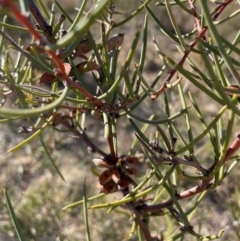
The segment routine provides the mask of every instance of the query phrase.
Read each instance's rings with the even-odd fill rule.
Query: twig
[[[210,183],[213,179],[213,177],[209,177],[209,178],[203,180],[199,182],[199,184],[187,190],[182,192],[176,196],[176,199],[179,200],[187,198],[195,195],[204,191],[208,188]],[[139,211],[142,212],[146,213],[150,212],[152,213],[156,213],[160,212],[163,208],[167,208],[173,205],[173,201],[174,200],[170,199],[166,201],[158,204],[152,205],[144,205],[140,207],[139,206]],[[228,161],[231,156],[240,148],[240,135],[239,133],[237,137],[228,149],[224,159],[223,165],[226,161]],[[209,173],[213,171],[216,165],[216,162],[208,169]]]
[[[44,18],[41,13],[37,6],[36,7],[35,1],[31,0],[28,0],[29,4],[29,8],[35,19],[38,24],[39,29],[44,31],[44,33],[45,33],[48,40],[52,39],[51,38],[52,32],[52,26],[49,25]]]
[[[187,49],[184,51],[184,55],[180,61],[179,60],[178,66],[182,66],[190,53],[193,49],[197,43],[198,42],[198,38],[203,38],[208,28],[209,27],[205,26],[198,35],[196,39],[190,44],[189,49]],[[167,85],[173,77],[177,71],[178,70],[174,69],[172,70],[171,70],[169,75],[165,82],[159,89],[160,90],[156,91],[158,92],[151,95],[151,99],[154,100],[167,88]]]
[[[89,148],[90,146],[90,148],[92,152],[96,152],[98,153],[105,158],[109,157],[108,156],[108,154],[107,154],[101,150],[90,141],[86,136],[83,131],[80,131],[76,129],[74,129],[73,132],[76,136],[77,137],[83,141]]]
[[[217,10],[213,17],[212,18],[214,22],[223,11],[233,0],[229,0],[219,5],[216,9]]]
[[[1,30],[0,31],[0,35],[2,35],[4,39],[8,41],[12,46],[24,56],[28,58],[29,56],[29,52],[21,48],[10,36],[6,34]]]
[[[142,213],[141,215],[136,209],[133,204],[129,203],[131,204],[128,204],[128,208],[133,212],[135,216],[135,220],[137,224],[140,228],[142,232],[146,239],[146,241],[153,241],[153,239],[149,230],[147,223],[141,220]]]
[[[107,138],[108,142],[111,155],[113,158],[116,158],[116,155],[113,142],[113,137],[114,139],[113,135],[112,126],[112,122],[111,117],[108,117],[108,118],[109,134]]]
[[[197,14],[196,10],[196,6],[194,5],[193,4],[192,0],[188,0],[189,3],[192,11],[193,11],[193,15],[195,19],[197,28],[199,33],[200,31],[201,33],[201,28],[202,30],[201,25],[201,19],[199,15]]]

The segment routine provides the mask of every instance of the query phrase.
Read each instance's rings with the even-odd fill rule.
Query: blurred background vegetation
[[[14,153],[6,154],[8,150],[26,138],[25,134],[18,134],[18,127],[25,124],[23,120],[0,125],[0,190],[7,189],[27,240],[44,241],[63,240],[80,241],[86,239],[82,210],[81,206],[61,211],[64,206],[82,199],[83,184],[86,177],[87,196],[98,194],[97,179],[89,170],[94,154],[88,154],[86,145],[63,133],[56,133],[52,129],[48,129],[43,132],[44,141],[47,145],[51,155],[64,176],[66,182],[62,181],[53,168],[41,145],[40,140],[35,140]],[[200,232],[205,235],[218,234],[220,227],[226,230],[222,240],[240,240],[240,197],[239,174],[236,168],[221,186],[215,190],[208,193],[206,199],[197,210],[191,222],[196,232]],[[127,240],[130,232],[130,215],[119,208],[107,215],[105,209],[89,210],[89,218],[92,240],[117,241]],[[162,64],[153,45],[152,34],[156,39],[162,51],[177,62],[181,56],[171,41],[159,31],[159,27],[149,17],[149,26],[148,47],[143,75],[151,83],[161,68]],[[137,29],[143,25],[145,10],[126,24],[115,29],[112,34],[117,33],[124,33],[125,37],[120,54],[119,66],[123,64]],[[11,222],[6,206],[6,202],[1,192],[0,199],[0,240],[17,240],[14,228]],[[184,80],[183,84],[185,89],[190,89],[201,102],[201,109],[208,121],[216,114],[217,106],[202,93]],[[119,140],[119,152],[125,155],[134,137],[134,131],[128,122],[120,124],[118,136]],[[175,231],[174,221],[167,215],[163,217],[156,217],[151,223],[151,230],[157,234],[162,233],[167,236]],[[145,103],[135,113],[145,117],[154,112],[160,117],[166,116],[163,111],[164,97],[160,96],[155,102],[149,101]],[[103,128],[90,118],[86,126],[90,138],[99,146],[107,151],[106,141],[103,137]],[[115,23],[122,20],[132,12],[141,4],[139,0],[117,0],[116,5],[116,10],[124,14],[114,16]],[[183,34],[192,30],[195,23],[194,19],[177,8],[173,10],[178,25]],[[239,16],[219,26],[219,31],[223,36],[227,36],[232,41],[239,29]],[[163,24],[174,34],[174,31],[165,8],[160,6],[156,6],[156,1],[152,1],[149,6]],[[211,151],[205,137],[198,145],[197,155],[207,164],[212,161]],[[73,19],[77,13],[76,9],[82,4],[80,0],[59,0],[58,2]],[[171,104],[171,113],[175,113],[181,106],[178,93],[174,89],[168,93]],[[22,38],[25,46],[32,40],[28,33],[17,33],[8,29],[10,36]],[[92,203],[102,203],[108,200],[119,199],[119,193],[114,193]],[[90,30],[96,39],[101,35],[100,23],[96,23]],[[220,17],[228,16],[238,6],[234,2]],[[191,54],[192,60],[204,69],[204,65],[198,55]],[[134,58],[133,64],[139,62],[141,43],[139,42]],[[192,126],[194,134],[199,134],[199,122]],[[52,8],[53,1],[44,1],[48,9]],[[7,23],[18,24],[9,16]],[[183,181],[182,187],[187,187],[191,184]],[[60,11],[55,7],[56,16],[60,16]],[[176,124],[181,129],[181,117]],[[149,128],[148,135],[153,135],[153,129]],[[69,23],[65,21],[64,26],[68,27]],[[134,71],[134,64],[129,70]],[[192,240],[191,235],[185,240]],[[89,1],[89,9],[93,2]],[[164,82],[164,74],[160,81]],[[210,6],[216,6],[209,1]],[[186,126],[182,126],[183,131]],[[191,42],[191,38],[187,41]]]

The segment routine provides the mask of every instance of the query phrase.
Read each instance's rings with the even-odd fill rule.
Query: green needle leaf
[[[16,216],[12,205],[7,192],[5,188],[3,191],[6,201],[7,205],[7,207],[9,212],[15,227],[18,237],[20,241],[25,241],[26,239],[24,237],[21,229],[17,218]]]

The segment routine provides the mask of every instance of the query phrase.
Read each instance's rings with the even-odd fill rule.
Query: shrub
[[[6,183],[3,202],[7,207],[20,240],[50,240],[59,234],[59,240],[78,240],[83,237],[67,235],[60,223],[65,221],[67,216],[78,216],[77,207],[83,216],[82,220],[74,220],[75,225],[84,222],[86,240],[99,239],[99,234],[105,240],[207,240],[219,239],[224,231],[220,221],[216,222],[213,234],[208,226],[214,219],[219,204],[210,203],[209,199],[218,197],[214,190],[218,190],[221,183],[233,197],[231,204],[225,200],[225,207],[229,208],[233,219],[230,230],[235,232],[225,237],[239,237],[239,232],[235,227],[240,215],[235,209],[239,192],[238,188],[233,189],[229,180],[239,161],[239,156],[235,154],[240,146],[240,134],[236,131],[239,114],[238,97],[240,92],[239,81],[239,35],[236,18],[240,11],[235,9],[237,5],[233,0],[221,1],[161,1],[153,5],[150,0],[140,3],[134,1],[134,11],[130,14],[122,2],[100,0],[89,3],[83,1],[74,19],[63,4],[53,0],[51,12],[42,0],[36,2],[31,0],[14,2],[1,0],[1,10],[7,13],[3,18],[0,43],[1,59],[0,79],[1,83],[1,102],[0,115],[2,124],[13,122],[12,126],[18,126],[18,133],[26,138],[5,152],[16,154],[19,159],[22,151],[30,142],[33,156],[49,160],[51,165],[44,163],[39,171],[38,178],[44,176],[44,172],[49,169],[51,182],[39,179],[27,180],[31,185],[25,190],[25,198],[17,205],[7,190],[16,184]],[[67,173],[71,166],[71,158],[78,158],[79,150],[81,168],[85,168],[82,180],[76,175],[72,177],[79,187],[75,188],[70,182],[70,188],[77,190],[74,197],[63,190],[66,186],[58,186],[55,180],[69,181],[62,172]],[[59,150],[56,142],[62,143],[72,137],[67,149]],[[65,168],[55,161],[57,150],[61,153]],[[106,227],[101,231],[95,231],[94,225]],[[95,183],[99,184],[100,194],[96,194]],[[102,209],[113,215],[103,217]],[[119,213],[131,220],[120,219]],[[65,207],[54,206],[60,201]],[[91,159],[95,166],[88,167]],[[108,220],[110,225],[103,224],[103,220]],[[48,230],[58,226],[58,231]],[[29,13],[36,24],[33,26]],[[71,147],[70,159],[67,151]],[[134,19],[137,28],[131,24]],[[42,221],[45,214],[48,218]],[[190,22],[185,24],[182,19]],[[127,222],[133,226],[129,228]]]

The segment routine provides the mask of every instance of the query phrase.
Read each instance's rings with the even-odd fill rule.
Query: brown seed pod
[[[108,40],[107,44],[108,48],[108,52],[110,52],[116,49],[117,47],[122,45],[124,38],[124,34],[122,33],[120,33],[113,36],[113,37]]]
[[[57,79],[56,76],[54,76],[48,73],[43,73],[41,77],[40,78],[39,84],[40,83],[44,83],[45,84],[52,83],[56,81],[57,81],[58,77]]]
[[[71,128],[74,126],[72,118],[70,117],[68,113],[56,113],[52,121],[52,125],[55,126],[57,126],[61,124],[70,129]]]
[[[127,171],[126,169],[127,174],[134,176],[137,175],[138,171],[138,169],[136,167],[132,166],[131,167],[127,167]]]
[[[108,183],[104,185],[101,189],[101,193],[106,193],[106,194],[115,192],[116,190],[117,192],[117,185],[113,182],[108,182]]]
[[[57,75],[60,75],[59,71],[57,68],[56,71],[56,76],[50,74],[45,72],[45,74],[44,72],[40,78],[40,79],[39,83],[43,83],[47,84],[52,83],[58,80],[58,76]],[[71,71],[71,65],[68,63],[63,63],[63,65],[65,72],[66,75],[69,75]]]
[[[76,51],[76,55],[80,57],[83,57],[83,55],[91,51],[92,49],[92,47],[88,38],[86,38],[82,40],[78,45],[75,50]]]
[[[129,156],[125,158],[125,161],[127,165],[137,165],[139,163],[139,159],[137,157],[133,156]]]
[[[103,71],[101,67],[97,64],[94,62],[89,63],[86,61],[84,62],[83,62],[77,65],[76,67],[80,73],[88,72],[90,71],[94,71],[94,70],[98,72],[99,76],[98,81],[101,82],[103,81],[105,76]],[[84,69],[85,66],[86,66],[88,67]]]
[[[104,185],[111,181],[112,177],[112,172],[110,170],[106,170],[102,172],[102,173],[99,177],[99,183],[102,185]]]
[[[127,188],[130,184],[130,183],[129,179],[124,177],[125,178],[121,178],[118,183],[118,186],[120,190]]]
[[[129,156],[125,158],[126,172],[130,175],[136,175],[136,177],[141,177],[145,175],[148,167],[147,166],[144,157],[145,156],[141,154],[137,154],[134,156]],[[136,173],[134,172],[137,171]],[[134,170],[135,169],[137,170]]]

